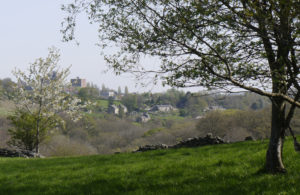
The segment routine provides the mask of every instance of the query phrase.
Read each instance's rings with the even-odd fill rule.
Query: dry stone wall
[[[35,153],[31,151],[16,149],[10,149],[4,148],[0,148],[0,157],[16,157],[33,158],[43,158],[43,156],[39,154]]]
[[[180,142],[174,145],[170,146],[164,144],[154,145],[149,145],[141,146],[135,151],[133,152],[142,152],[152,150],[165,149],[172,148],[191,147],[197,147],[201,146],[210,145],[220,144],[227,143],[221,138],[217,136],[215,137],[210,133],[203,137],[198,137],[190,138],[186,140]]]

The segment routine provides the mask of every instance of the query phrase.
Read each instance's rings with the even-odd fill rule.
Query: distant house
[[[81,79],[78,77],[75,79],[71,79],[72,88],[73,87],[79,87],[83,88],[87,86],[86,81],[86,79]]]
[[[170,112],[176,110],[176,108],[175,108],[171,105],[156,105],[152,107],[150,111],[155,112]]]
[[[121,104],[119,106],[115,105],[110,105],[108,108],[108,113],[116,115],[119,115],[121,109],[123,109],[124,114],[126,114],[128,111],[127,107]]]
[[[115,91],[111,90],[103,90],[105,91],[100,91],[100,96],[103,98],[107,99],[111,97],[115,99],[115,98],[117,95],[117,93]]]

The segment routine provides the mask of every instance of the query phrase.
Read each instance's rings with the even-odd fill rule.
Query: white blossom
[[[16,104],[17,110],[25,111],[36,116],[37,126],[41,126],[44,124],[38,124],[42,121],[55,117],[59,113],[66,113],[75,121],[80,119],[81,115],[80,111],[88,105],[88,103],[83,104],[80,99],[69,95],[64,91],[71,85],[66,80],[70,72],[70,67],[62,70],[58,65],[60,57],[59,51],[55,48],[51,48],[48,55],[45,59],[41,58],[37,59],[34,63],[30,64],[28,71],[24,72],[20,70],[12,71],[17,80],[17,84],[15,88],[16,94],[13,99]],[[60,118],[57,122],[63,122]]]

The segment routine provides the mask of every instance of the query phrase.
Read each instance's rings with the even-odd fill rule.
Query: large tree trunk
[[[272,103],[272,115],[271,130],[271,134],[269,146],[267,151],[266,160],[266,169],[268,172],[275,173],[281,173],[286,172],[282,160],[282,153],[284,141],[285,127],[285,105],[284,101],[280,99],[281,100],[273,100]]]

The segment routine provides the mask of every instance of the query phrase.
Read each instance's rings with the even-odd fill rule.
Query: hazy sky
[[[92,82],[101,87],[102,84],[113,89],[117,89],[120,85],[123,90],[125,86],[129,86],[129,91],[158,91],[167,90],[159,85],[150,85],[146,88],[139,86],[135,88],[136,82],[131,75],[115,76],[112,72],[108,73],[103,73],[107,68],[99,47],[95,45],[97,42],[97,30],[96,25],[90,25],[85,15],[82,15],[79,19],[76,32],[76,38],[80,43],[79,47],[73,42],[66,43],[62,42],[62,36],[60,32],[61,26],[65,13],[60,8],[63,3],[72,2],[68,0],[8,0],[1,2],[0,13],[0,24],[1,28],[0,35],[0,63],[1,69],[0,74],[0,78],[13,77],[11,71],[16,67],[20,69],[26,69],[31,62],[40,57],[46,57],[49,47],[54,46],[60,49],[61,53],[61,67],[67,67],[72,64],[70,78],[78,76],[82,78],[86,78],[88,82]]]

